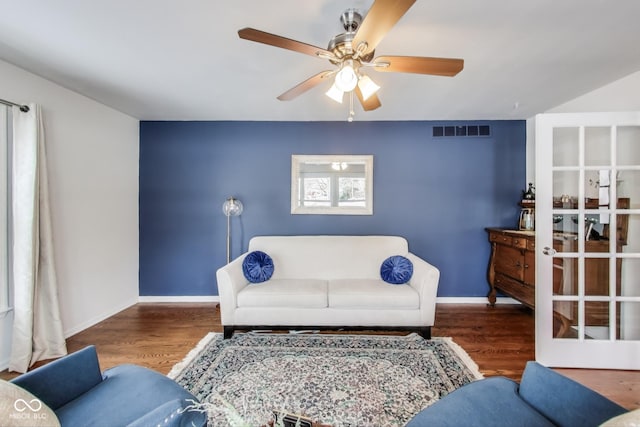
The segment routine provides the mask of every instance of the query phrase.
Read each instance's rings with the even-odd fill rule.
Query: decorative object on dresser
[[[488,272],[488,280],[490,287],[488,298],[491,305],[495,305],[497,291],[512,297],[530,308],[534,308],[535,304],[535,231],[529,231],[513,230],[497,228],[486,228],[492,248]]]

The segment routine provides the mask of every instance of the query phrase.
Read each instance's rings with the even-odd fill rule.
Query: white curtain
[[[67,353],[59,307],[52,240],[52,231],[49,204],[43,122],[39,106],[31,104],[28,112],[22,112],[15,106],[12,111],[13,122],[12,205],[12,222],[13,242],[12,251],[14,315],[11,356],[9,370],[23,373],[36,361],[63,356]]]

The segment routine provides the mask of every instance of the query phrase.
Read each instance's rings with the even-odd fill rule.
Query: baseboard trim
[[[220,302],[220,297],[216,295],[209,296],[138,296],[138,303],[177,303],[212,302]]]
[[[203,302],[220,302],[220,297],[216,295],[209,296],[138,296],[138,303],[180,303]],[[485,297],[436,297],[436,303],[445,304],[488,304],[488,299]],[[521,304],[516,300],[509,297],[498,297],[495,304]]]
[[[484,297],[436,297],[436,303],[443,304],[489,304],[488,298]],[[512,298],[508,297],[498,297],[496,300],[496,304],[521,304],[520,302]]]
[[[134,305],[137,301],[133,300],[123,304],[112,310],[107,311],[80,324],[72,327],[64,331],[65,339],[80,332],[104,320]]]

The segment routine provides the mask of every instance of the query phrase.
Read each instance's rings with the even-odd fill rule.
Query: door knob
[[[543,254],[552,256],[556,254],[558,252],[554,249],[549,247],[544,247],[543,250]]]

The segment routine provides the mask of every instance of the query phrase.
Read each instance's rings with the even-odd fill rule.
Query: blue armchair
[[[520,384],[503,377],[491,377],[468,384],[456,390],[422,411],[409,421],[406,427],[447,426],[483,427],[490,426],[543,426],[582,427],[597,426],[611,418],[627,412],[627,410],[592,390],[535,362],[527,362]]]
[[[152,425],[172,427],[185,426],[205,426],[207,422],[206,414],[189,408],[197,399],[168,377],[149,369],[133,365],[121,365],[107,370],[101,374],[95,346],[90,346],[15,378],[11,382],[35,395],[41,402],[53,410],[62,426],[148,426]]]

